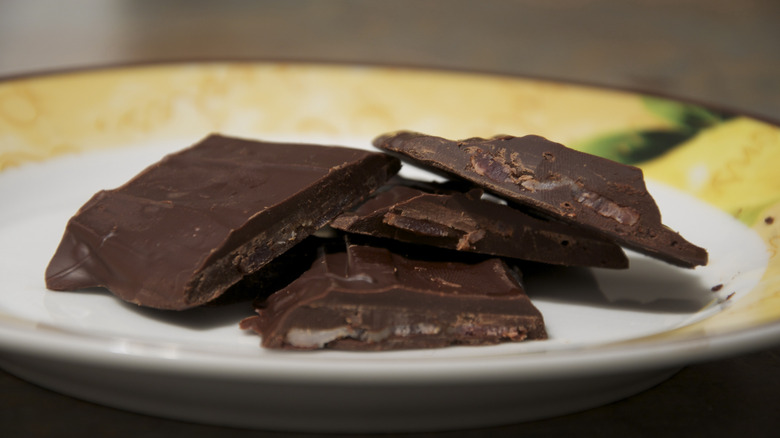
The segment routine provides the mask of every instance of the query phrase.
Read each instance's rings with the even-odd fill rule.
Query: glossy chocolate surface
[[[384,184],[400,167],[398,160],[387,155],[348,148],[301,144],[269,143],[212,135],[191,147],[170,155],[149,167],[119,188],[97,192],[69,222],[61,242],[46,271],[47,287],[54,290],[71,290],[99,286],[105,287],[124,300],[145,306],[168,309],[184,309],[212,301],[247,274],[251,274]]]
[[[258,315],[245,319],[240,326],[262,334],[262,345],[267,348],[307,350],[325,348],[351,350],[385,350],[441,347],[453,345],[477,345],[547,338],[542,316],[527,297],[515,271],[511,271],[504,262],[496,258],[473,264],[445,261],[410,259],[378,247],[349,245],[345,251],[325,252],[308,271],[285,288],[273,294],[257,308]]]
[[[337,217],[329,226],[348,232],[398,240],[410,243],[425,244],[455,250],[472,252],[566,266],[588,266],[608,268],[627,268],[628,261],[620,246],[596,234],[562,223],[534,217],[516,208],[483,198],[483,190],[460,191],[440,184],[418,182],[395,177],[392,182],[356,208]]]
[[[659,209],[652,197],[647,191],[641,169],[574,150],[541,137],[531,135],[522,137],[502,136],[487,139],[477,138],[455,141],[413,132],[397,132],[381,136],[374,140],[375,146],[428,169],[470,181],[511,202],[519,204],[540,214],[600,233],[621,245],[672,264],[688,268],[707,264],[707,251],[691,243],[662,223]]]

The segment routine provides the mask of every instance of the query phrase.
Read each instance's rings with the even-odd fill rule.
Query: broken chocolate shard
[[[239,281],[231,286],[220,296],[204,305],[213,307],[227,305],[239,302],[250,302],[267,298],[270,294],[284,287],[306,271],[318,256],[321,248],[332,239],[319,238],[315,233],[274,258],[258,270],[245,276]]]
[[[325,348],[348,350],[389,350],[443,347],[453,345],[483,345],[547,338],[542,315],[529,299],[516,275],[500,259],[494,258],[476,264],[408,259],[382,248],[349,244],[346,251],[324,253],[307,272],[285,288],[273,294],[256,309],[258,314],[241,321],[242,329],[251,329],[262,336],[262,345],[267,348],[309,350]]]
[[[409,243],[424,244],[450,249],[566,266],[583,266],[620,269],[628,267],[628,260],[620,246],[599,235],[561,223],[531,216],[518,209],[482,198],[483,190],[458,191],[437,183],[426,183],[395,177],[391,182],[353,210],[343,213],[329,225],[346,232],[398,240]]]
[[[508,201],[531,209],[539,214],[597,232],[623,246],[678,266],[689,268],[707,264],[707,251],[689,242],[663,224],[658,206],[646,189],[641,169],[571,149],[542,137],[530,135],[522,137],[501,136],[488,139],[474,138],[458,141],[412,132],[403,131],[380,136],[374,140],[374,145],[412,163],[448,176],[467,180]]]
[[[185,309],[212,301],[247,274],[253,273],[383,185],[400,167],[398,160],[385,154],[342,147],[299,144],[270,143],[213,135],[191,147],[170,155],[149,167],[117,189],[98,192],[70,219],[61,242],[46,270],[46,287],[55,290],[75,290],[90,287],[105,287],[121,299],[145,306],[166,309]]]

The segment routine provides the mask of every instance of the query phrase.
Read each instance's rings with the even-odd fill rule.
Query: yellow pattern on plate
[[[564,142],[617,128],[664,126],[665,122],[650,114],[634,95],[591,88],[512,78],[450,72],[296,64],[214,63],[165,65],[89,71],[0,82],[0,169],[62,153],[155,140],[190,137],[194,140],[210,132],[257,137],[295,133],[304,136],[344,136],[370,139],[383,132],[400,129],[412,129],[453,137],[502,134],[539,134]]]
[[[736,118],[709,129],[657,159],[642,165],[646,177],[666,182],[730,213],[749,225],[755,224],[764,209],[780,201],[780,178],[777,166],[771,163],[780,163],[780,129],[769,124],[746,118]]]
[[[770,257],[767,269],[757,287],[744,297],[718,314],[701,322],[665,335],[674,335],[702,332],[713,334],[772,322],[780,319],[780,173],[777,168],[780,161],[780,128],[749,118],[740,117],[712,127],[664,155],[641,166],[646,177],[664,182],[718,207],[734,216],[753,228],[767,245]]]

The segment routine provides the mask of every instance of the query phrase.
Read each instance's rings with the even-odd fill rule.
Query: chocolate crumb
[[[713,286],[711,289],[712,292],[716,292],[722,289],[723,288],[723,284],[720,284]]]
[[[767,216],[764,220],[765,224],[770,225],[774,223],[774,217],[770,216]]]

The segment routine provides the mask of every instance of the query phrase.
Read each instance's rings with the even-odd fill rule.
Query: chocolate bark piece
[[[454,190],[435,183],[424,183],[396,177],[391,182],[353,210],[342,214],[330,223],[331,227],[347,232],[434,246],[455,250],[472,252],[566,266],[584,266],[621,269],[628,267],[628,260],[620,246],[596,234],[558,222],[535,217],[510,206],[483,199],[483,190],[475,189],[465,192]]]
[[[46,271],[46,287],[55,290],[74,290],[90,287],[105,287],[123,300],[145,306],[166,309],[185,309],[212,301],[247,274],[253,273],[344,211],[366,197],[399,170],[401,162],[385,154],[341,147],[304,144],[270,143],[213,135],[191,147],[170,155],[149,167],[117,189],[98,192],[68,222],[63,238]]]
[[[348,350],[389,350],[443,347],[453,345],[482,345],[547,338],[542,315],[529,299],[516,275],[501,259],[494,258],[475,264],[409,259],[379,247],[349,245],[346,251],[324,253],[309,270],[287,287],[271,295],[266,302],[257,307],[257,315],[243,320],[240,327],[253,330],[262,336],[262,344],[265,348],[308,350],[325,348]]]
[[[488,139],[474,138],[458,141],[413,132],[403,131],[380,136],[373,141],[375,146],[423,167],[472,182],[509,201],[524,206],[548,217],[557,219],[598,232],[626,247],[678,266],[689,268],[707,264],[707,251],[691,243],[662,223],[659,208],[646,189],[641,169],[571,149],[539,136],[530,135],[522,137],[500,136]]]

